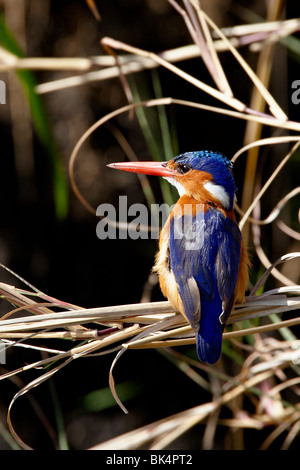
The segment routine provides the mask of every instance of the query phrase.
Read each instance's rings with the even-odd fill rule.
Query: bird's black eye
[[[191,167],[190,166],[186,164],[180,163],[179,165],[178,163],[177,169],[179,173],[184,174],[190,171],[191,169]]]

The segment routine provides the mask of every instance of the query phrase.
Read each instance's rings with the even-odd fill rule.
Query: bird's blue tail
[[[218,308],[216,310],[214,303],[206,306],[204,301],[201,306],[201,311],[200,328],[196,335],[196,341],[197,353],[200,361],[209,364],[215,364],[219,359],[221,354],[222,344],[222,327],[219,318]]]
[[[208,364],[212,364],[216,363],[219,359],[221,354],[222,344],[222,334],[220,330],[220,333],[213,340],[213,341],[205,339],[202,334],[198,332],[196,336],[197,353],[200,361]]]

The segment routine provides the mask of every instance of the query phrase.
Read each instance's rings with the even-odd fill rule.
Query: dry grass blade
[[[150,448],[155,449],[162,449],[172,441],[167,436],[177,437],[176,429],[180,426],[182,430],[187,430],[192,426],[201,422],[207,418],[212,412],[242,393],[246,390],[271,377],[274,372],[268,371],[246,380],[243,384],[237,385],[234,389],[229,391],[219,398],[212,402],[203,404],[164,419],[146,426],[140,429],[122,435],[98,445],[92,448],[92,450],[120,449],[124,450],[137,449],[155,440],[156,444]]]
[[[253,70],[249,66],[239,53],[236,48],[233,47],[226,37],[222,32],[210,18],[203,11],[203,14],[206,19],[208,23],[227,44],[230,51],[235,57],[241,65],[250,78],[253,83],[257,88],[260,92],[268,104],[271,112],[277,119],[283,121],[287,120],[287,116],[279,106],[270,93],[265,87]]]
[[[114,60],[106,56],[101,56],[86,58],[28,58],[20,59],[12,55],[8,56],[5,51],[2,53],[0,48],[0,57],[3,63],[0,66],[0,70],[7,70],[16,68],[21,69],[77,70],[88,71],[85,74],[56,80],[50,82],[37,85],[36,90],[39,94],[48,93],[75,86],[79,86],[91,82],[111,79],[119,76],[119,68],[114,66]],[[237,48],[245,44],[244,38],[239,39],[240,36],[248,35],[248,44],[254,41],[265,40],[267,36],[273,33],[275,38],[277,30],[281,32],[280,38],[299,30],[299,19],[290,19],[292,20],[270,22],[237,26],[230,28],[222,28],[221,31],[228,37],[231,44]],[[156,62],[150,59],[140,58],[132,55],[130,56],[120,56],[119,59],[124,74],[136,73],[146,69],[150,69],[159,66]],[[200,57],[201,53],[199,47],[195,44],[161,52],[160,55],[166,60],[170,62],[177,62],[194,58]],[[214,53],[213,51],[220,52],[228,50],[227,42],[218,39],[214,39],[210,52],[213,59]],[[104,67],[103,70],[88,72],[93,66]],[[218,71],[221,75],[222,70]]]
[[[282,445],[281,450],[288,450],[294,439],[299,435],[300,431],[300,416],[299,418],[292,427]]]
[[[192,38],[201,51],[201,56],[212,78],[215,82],[219,90],[231,96],[233,96],[226,77],[218,59],[215,49],[213,46],[211,37],[204,18],[200,10],[197,5],[193,5],[198,15],[199,23],[192,7],[188,1],[185,1],[186,10],[180,7],[176,1],[172,0],[168,0],[171,5],[179,12],[186,24],[187,28],[190,33]]]
[[[88,6],[93,14],[97,21],[101,21],[101,16],[99,12],[98,8],[95,2],[95,0],[86,0],[86,2]]]
[[[280,171],[286,163],[296,151],[299,147],[300,145],[300,141],[299,139],[296,143],[288,153],[282,160],[266,183],[264,185],[252,202],[239,223],[239,224],[241,231],[248,217],[251,213],[253,209],[262,196],[266,191],[270,185],[274,180]]]
[[[246,163],[245,175],[241,205],[242,209],[245,211],[251,203],[253,196],[259,153],[259,147],[255,146],[249,148]],[[267,87],[269,86],[273,65],[274,51],[274,46],[272,45],[265,46],[261,50],[258,57],[256,68],[256,73],[262,83]],[[244,136],[244,143],[250,143],[257,140],[262,135],[263,126],[260,124],[253,121],[246,124]],[[265,112],[266,102],[263,95],[259,92],[258,88],[254,87],[251,94],[250,107],[259,112]],[[281,0],[277,0],[267,7],[267,17],[268,21],[280,18],[280,10]],[[243,232],[244,241],[247,247],[248,246],[250,233],[249,234],[248,223]]]
[[[232,163],[236,162],[239,157],[250,149],[254,147],[260,147],[266,145],[274,145],[282,143],[294,142],[298,142],[300,140],[300,136],[281,136],[277,137],[273,137],[261,139],[252,142],[244,146],[237,151],[231,159]]]
[[[273,222],[279,215],[281,211],[290,200],[294,197],[300,194],[300,186],[292,190],[287,194],[278,202],[274,208],[266,218],[262,220],[260,219],[255,219],[251,217],[247,217],[247,221],[260,226],[269,224]],[[283,230],[289,235],[299,239],[298,235],[297,237],[298,232],[290,231],[289,227],[284,226]],[[242,215],[245,213],[243,212],[236,203],[235,209]],[[283,224],[282,220],[277,222],[280,224]]]
[[[17,318],[6,318],[0,322],[0,334],[3,339],[7,333],[11,337],[20,333],[29,335],[39,332],[46,338],[52,328],[68,328],[74,325],[83,325],[92,321],[109,327],[105,336],[105,331],[93,330],[93,335],[97,335],[97,343],[106,342],[109,338],[111,344],[122,339],[127,328],[122,328],[122,324],[130,322],[146,326],[146,330],[141,337],[137,337],[125,347],[140,346],[167,339],[171,339],[177,336],[178,345],[183,337],[191,334],[191,330],[181,315],[175,313],[169,302],[165,301],[88,309],[80,308],[64,310],[65,303],[57,302],[62,311],[55,312],[51,309],[45,309],[45,302],[31,302],[32,292],[22,290],[22,294],[13,286],[2,284],[2,294],[5,287],[5,298],[14,304],[18,301],[20,305],[18,312],[33,311],[35,315],[24,315]],[[300,286],[290,286],[274,289],[256,297],[257,292],[266,281],[274,268],[281,263],[300,257],[300,253],[295,252],[282,256],[269,267],[253,288],[245,304],[236,305],[229,319],[229,324],[245,319],[256,318],[269,315],[273,311],[291,311],[298,308],[300,299],[291,295],[300,295]],[[117,326],[116,332],[111,330],[111,326]],[[102,339],[98,339],[101,332]],[[84,331],[79,334],[84,336]],[[137,330],[140,334],[142,330]]]
[[[278,367],[283,368],[287,367],[291,361],[299,361],[300,355],[299,351],[286,345],[286,351],[278,353],[274,360],[265,362],[254,366],[243,372],[248,376],[240,379],[236,377],[231,383],[231,389],[226,392],[220,397],[209,403],[205,403],[196,407],[177,414],[170,417],[117,437],[96,446],[92,449],[124,449],[122,450],[136,449],[147,446],[151,449],[163,449],[172,442],[180,435],[194,425],[204,421],[205,419],[222,406],[229,403],[247,390],[253,391],[253,387],[258,386],[263,383],[274,375]],[[293,411],[293,407],[285,409],[285,407],[280,408],[284,422],[284,426],[279,425],[264,444],[263,447],[267,448],[273,440],[282,432],[292,426],[289,437],[286,441],[287,446],[293,438],[298,425],[292,423],[297,419],[299,420],[299,411]],[[235,426],[253,427],[261,430],[265,423],[271,424],[273,420],[272,416],[266,416],[258,413],[257,418],[238,421],[233,419],[231,423],[223,423],[220,419],[220,424]],[[271,398],[280,390],[284,388],[285,384],[283,384],[273,389],[271,393],[263,396]],[[286,382],[286,386],[291,386],[299,382],[299,378]],[[276,414],[275,422],[279,422],[279,416]]]
[[[31,448],[21,440],[19,436],[14,429],[11,419],[11,410],[16,400],[23,395],[47,380],[57,372],[57,371],[66,366],[71,362],[73,358],[71,357],[65,361],[60,365],[55,367],[53,370],[49,371],[38,378],[29,383],[25,386],[18,392],[16,394],[11,401],[8,410],[7,419],[9,428],[11,432],[15,439],[24,450],[31,450]]]
[[[300,253],[295,252],[297,253],[292,253],[284,255],[273,263],[268,268],[265,272],[260,278],[252,289],[250,293],[250,295],[255,295],[260,288],[266,281],[271,272],[278,264],[300,257]]]
[[[54,328],[68,328],[74,324],[81,325],[93,322],[108,326],[117,325],[122,329],[113,332],[109,327],[107,336],[101,334],[102,338],[96,340],[100,344],[110,339],[111,343],[120,341],[127,328],[122,328],[122,324],[132,322],[143,324],[148,328],[152,325],[153,329],[149,329],[147,336],[143,338],[138,338],[124,347],[128,348],[140,346],[147,344],[151,347],[151,343],[163,342],[164,339],[170,339],[176,335],[180,338],[175,340],[180,344],[181,338],[187,335],[190,336],[192,331],[190,326],[180,326],[186,323],[182,316],[175,313],[169,302],[152,302],[139,304],[126,305],[114,307],[106,307],[45,313],[33,316],[28,316],[3,320],[0,324],[0,334],[3,339],[7,333],[10,338],[21,333],[33,334],[40,330],[44,331],[38,336],[47,338],[50,330]],[[286,294],[300,293],[300,286],[283,288],[268,292],[260,296],[247,298],[246,303],[235,307],[228,322],[230,324],[244,319],[255,318],[268,315],[272,312],[281,312],[290,311],[299,308],[300,301],[299,297],[285,297]],[[275,265],[286,260],[296,258],[297,253],[279,260],[268,271],[264,277],[264,281]],[[93,336],[99,338],[100,330],[93,330]],[[78,338],[88,337],[88,333],[80,332]],[[259,283],[253,291],[259,288]],[[243,334],[242,329],[238,334]]]
[[[101,40],[102,44],[107,45],[114,49],[118,49],[147,58],[154,60],[158,64],[164,67],[201,90],[225,104],[240,112],[250,112],[246,105],[236,98],[227,95],[219,91],[180,69],[164,59],[159,55],[129,45],[108,37],[106,37]],[[280,117],[278,121],[287,120]]]
[[[198,3],[193,1],[191,2],[197,13],[198,18],[202,29],[206,44],[209,55],[211,60],[214,65],[214,69],[218,77],[219,89],[221,91],[229,96],[233,96],[233,93],[227,78],[220,61],[216,48],[215,48],[211,33],[209,29],[206,21],[202,13],[202,11]]]

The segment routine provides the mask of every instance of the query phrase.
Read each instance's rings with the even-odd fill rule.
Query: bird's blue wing
[[[202,362],[213,363],[219,359],[221,351],[223,327],[230,313],[234,299],[234,293],[240,261],[241,235],[238,227],[235,221],[225,217],[223,213],[215,208],[210,208],[206,212],[200,211],[194,215],[184,215],[180,217],[174,216],[170,222],[170,257],[171,269],[174,274],[187,318],[195,331],[197,340],[197,350],[199,358]]]

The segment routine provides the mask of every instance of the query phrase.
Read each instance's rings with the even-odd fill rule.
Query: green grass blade
[[[85,411],[90,412],[99,412],[113,407],[118,406],[113,396],[109,387],[106,387],[101,389],[95,390],[90,392],[84,396],[82,404]],[[128,380],[117,385],[116,388],[118,395],[123,402],[135,398],[143,392],[139,383],[135,381]]]
[[[35,92],[36,82],[34,74],[29,70],[18,70],[17,74],[28,102],[31,114],[32,122],[37,136],[44,148],[51,166],[53,182],[53,193],[57,217],[61,219],[65,217],[68,209],[68,192],[66,179],[52,133],[44,107],[43,103],[39,95]],[[6,25],[4,17],[0,13],[0,45],[18,57],[24,57],[24,53],[12,33]]]
[[[53,378],[50,378],[48,382],[53,403],[54,407],[55,417],[58,434],[58,439],[59,449],[62,450],[69,450],[69,447],[67,439],[66,430],[65,428],[63,415],[61,407]]]
[[[148,147],[153,159],[159,161],[170,158],[173,154],[171,147],[170,132],[165,111],[164,106],[159,106],[156,108],[149,108],[145,109],[142,107],[136,108],[136,114],[142,131]],[[130,77],[129,82],[133,97],[135,102],[138,102],[153,98],[149,93],[147,86],[143,81],[138,84],[135,78]],[[160,179],[162,195],[165,203],[172,205],[175,201],[173,189],[164,179]],[[155,80],[156,93],[160,90],[157,77]],[[138,80],[142,80],[140,76]]]

